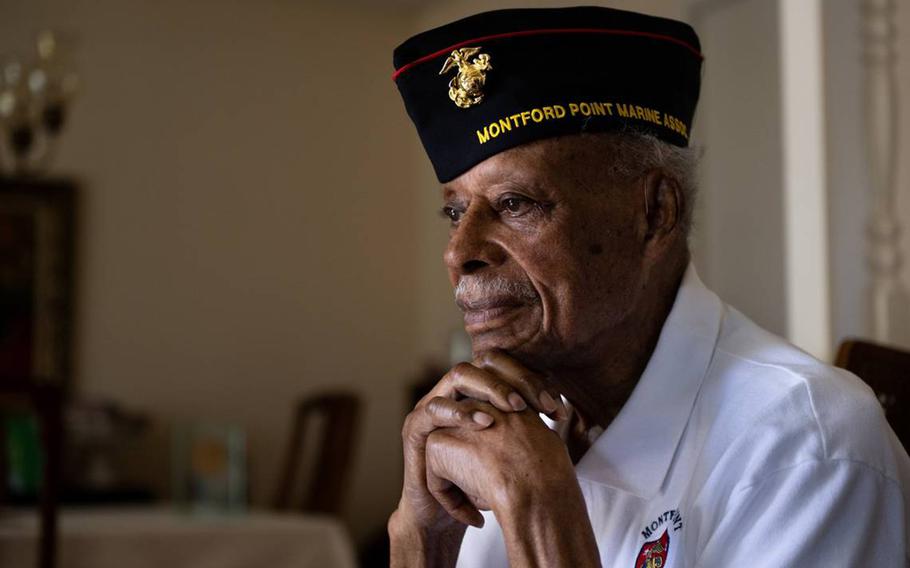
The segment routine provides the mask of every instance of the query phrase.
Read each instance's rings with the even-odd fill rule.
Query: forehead
[[[546,139],[509,149],[489,157],[458,177],[442,185],[444,198],[465,192],[478,192],[487,188],[503,186],[520,186],[529,190],[560,194],[579,191],[584,186],[598,185],[603,182],[602,177],[606,170],[605,166],[610,157],[608,148],[600,138],[592,135],[577,135]]]

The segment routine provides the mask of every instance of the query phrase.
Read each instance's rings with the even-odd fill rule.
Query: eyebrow
[[[511,188],[517,191],[527,193],[532,197],[543,198],[553,198],[552,191],[547,190],[547,185],[534,180],[530,180],[516,176],[510,175],[492,183],[484,184],[479,192],[471,191],[472,196],[478,193],[484,194],[493,188],[497,188],[505,185],[507,189]],[[448,185],[442,185],[443,192],[442,197],[445,202],[449,202],[458,199],[459,192]]]

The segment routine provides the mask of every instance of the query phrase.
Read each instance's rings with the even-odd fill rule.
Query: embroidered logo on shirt
[[[663,527],[663,532],[658,538],[646,541],[642,546],[636,558],[635,568],[663,568],[667,565],[670,543],[670,532],[677,533],[683,526],[682,517],[678,510],[669,510],[660,515],[642,530],[641,534],[644,539],[651,539],[658,534],[659,530]]]
[[[666,565],[667,555],[669,551],[669,535],[665,529],[660,538],[656,540],[646,542],[642,547],[639,553],[636,561],[635,568],[662,568]]]

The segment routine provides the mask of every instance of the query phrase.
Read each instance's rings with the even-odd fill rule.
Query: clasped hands
[[[396,538],[422,550],[425,559],[446,550],[448,556],[456,555],[467,525],[481,527],[485,520],[479,511],[492,510],[503,529],[511,560],[513,549],[522,548],[522,556],[531,552],[534,542],[520,542],[533,536],[522,523],[530,523],[533,515],[548,516],[555,512],[559,521],[587,519],[573,467],[564,443],[540,418],[538,412],[557,420],[568,420],[568,411],[557,393],[540,375],[533,372],[505,353],[494,351],[481,355],[471,363],[461,363],[452,368],[406,418],[402,432],[405,464],[403,492],[399,505],[389,524],[395,562]]]

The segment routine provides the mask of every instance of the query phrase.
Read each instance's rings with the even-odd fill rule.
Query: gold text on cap
[[[486,72],[492,69],[489,54],[478,54],[482,47],[466,47],[454,50],[446,60],[439,74],[442,75],[450,71],[453,67],[457,66],[457,73],[449,83],[449,97],[458,107],[467,108],[482,101],[484,95],[481,90],[485,83]],[[469,60],[473,55],[478,55],[473,60]]]

